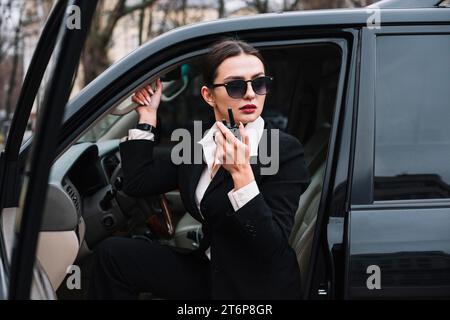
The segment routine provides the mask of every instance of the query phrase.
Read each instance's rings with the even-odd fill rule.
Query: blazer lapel
[[[195,201],[195,192],[202,173],[206,166],[203,155],[203,148],[202,151],[202,164],[195,164],[187,166],[186,170],[191,171],[185,176],[188,180],[187,186],[187,190],[192,210],[199,216],[201,216]],[[233,188],[233,182],[230,173],[221,166],[208,186],[205,192],[201,202],[208,198],[208,195],[213,191],[219,187],[223,188],[225,193]],[[258,145],[258,156],[251,157],[251,166],[256,182],[259,183],[261,178],[261,167],[260,156],[261,140]],[[270,123],[265,122],[265,129],[271,129]],[[267,134],[268,141],[270,141],[270,133]]]
[[[204,198],[212,191],[218,187],[219,186],[220,186],[224,179],[227,174],[228,176],[228,172],[221,166],[220,167],[214,176],[207,188],[203,197]]]
[[[256,182],[259,183],[261,174],[260,175],[260,170],[261,164],[258,156],[254,156],[256,157],[251,157],[251,166],[255,179]]]
[[[187,186],[186,191],[189,198],[190,208],[191,206],[192,213],[196,213],[198,217],[201,217],[200,213],[197,207],[195,199],[195,194],[198,183],[200,178],[203,171],[207,164],[203,162],[202,164],[194,164],[190,165],[185,169],[190,171],[185,176],[188,181],[187,182]]]
[[[203,197],[202,201],[207,198],[210,193],[219,187],[225,187],[223,191],[227,192],[233,188],[233,183],[232,179],[231,174],[227,171],[221,166],[207,188]],[[251,167],[257,184],[260,180],[260,167],[261,165],[258,157],[254,156],[256,157],[251,157]]]
[[[198,142],[194,140],[194,136],[192,133],[191,137],[193,138],[191,141],[191,156],[192,154],[191,164],[184,166],[183,176],[186,182],[184,190],[186,192],[190,208],[186,208],[192,215],[196,215],[197,219],[201,219],[202,215],[200,213],[196,204],[195,195],[196,189],[200,179],[202,173],[206,166],[206,162],[204,160],[203,149],[201,148],[197,150],[201,150],[201,155],[202,163],[195,163],[195,156],[193,155],[197,152],[195,146]]]

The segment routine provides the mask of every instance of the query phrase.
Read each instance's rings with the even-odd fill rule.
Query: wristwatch
[[[150,132],[154,132],[155,131],[155,127],[147,123],[138,123],[135,128],[141,130]]]

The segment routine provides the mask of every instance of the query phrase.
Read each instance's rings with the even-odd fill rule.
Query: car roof
[[[384,0],[376,2],[375,3],[367,7],[393,8],[428,8],[437,7],[446,4],[442,4],[446,1],[442,0]]]
[[[345,26],[366,25],[368,19],[377,7],[367,7],[364,8],[330,9],[297,11],[270,13],[260,14],[240,17],[226,18],[218,20],[193,24],[175,29],[166,33],[167,34],[185,29],[190,29],[190,32],[195,32],[195,28],[202,28],[203,32],[211,27],[211,31],[215,31],[219,29],[222,31],[243,29],[247,30],[255,28],[259,29],[264,28],[282,27],[323,26],[328,26],[332,25]],[[390,9],[380,8],[381,20],[381,24],[406,23],[422,23],[437,22],[450,23],[450,8],[442,7],[437,8]]]

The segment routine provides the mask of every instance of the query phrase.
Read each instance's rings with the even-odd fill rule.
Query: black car
[[[312,181],[300,200],[290,241],[298,256],[303,286],[299,288],[306,299],[415,298],[450,297],[450,10],[448,1],[432,0],[398,1],[380,1],[369,8],[276,13],[206,22],[175,29],[146,43],[113,65],[68,102],[71,85],[96,1],[75,1],[82,13],[81,29],[64,28],[64,14],[69,1],[57,1],[43,32],[27,74],[0,165],[1,202],[0,299],[81,299],[88,280],[89,260],[96,245],[109,236],[118,234],[195,250],[202,235],[200,224],[187,214],[176,190],[160,196],[138,199],[128,196],[121,190],[120,141],[135,124],[137,117],[129,98],[135,90],[161,77],[165,88],[160,110],[161,124],[157,153],[166,156],[177,142],[170,139],[173,129],[190,127],[193,120],[207,121],[209,109],[200,95],[202,58],[211,44],[222,36],[246,40],[260,50],[267,63],[267,71],[275,80],[273,90],[267,97],[263,117],[280,129],[297,137],[303,144]],[[51,57],[54,62],[50,70],[43,104],[38,113],[37,129],[29,140],[22,141],[35,96]],[[150,222],[162,227],[167,233],[156,234]],[[81,287],[73,277],[82,273]],[[142,298],[158,298],[144,292]]]

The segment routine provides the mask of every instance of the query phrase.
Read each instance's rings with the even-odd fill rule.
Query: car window
[[[112,126],[117,123],[117,122],[120,118],[120,116],[109,114],[108,114],[97,122],[94,126],[81,137],[78,142],[95,142],[99,140],[103,135],[105,135]]]
[[[273,76],[275,80],[271,92],[267,97],[262,115],[265,121],[269,122],[276,128],[297,136],[302,143],[307,142],[312,137],[315,130],[331,123],[336,91],[336,84],[339,73],[340,57],[339,47],[329,44],[323,44],[313,45],[309,44],[296,47],[272,47],[260,51],[266,62],[266,74]],[[192,129],[193,121],[201,121],[204,130],[208,128],[214,123],[214,116],[210,106],[205,102],[200,93],[204,83],[202,75],[202,57],[196,57],[181,64],[176,69],[161,75],[164,89],[160,106],[158,110],[158,129],[159,147],[169,149],[178,142],[170,140],[174,130],[179,128]],[[120,102],[115,111],[101,119],[80,138],[79,142],[89,141],[93,142],[113,137],[117,138],[117,131],[123,136],[127,134],[131,121],[119,121],[123,116],[133,120],[130,114],[131,95]],[[299,117],[303,122],[301,126],[295,121],[289,122],[290,116]]]
[[[376,66],[375,123],[375,140],[374,200],[429,199],[450,197],[450,69],[450,35],[407,35],[403,36],[382,36],[377,38]]]
[[[162,99],[158,112],[160,127],[160,131],[161,145],[172,146],[177,142],[171,140],[171,135],[174,130],[179,128],[192,129],[193,121],[201,121],[202,125],[205,129],[209,128],[215,121],[211,107],[206,103],[201,95],[201,88],[204,84],[202,73],[202,58],[197,58],[189,61],[181,66],[181,72],[188,80],[185,89],[173,99]],[[270,106],[265,108],[262,115],[266,121],[270,121],[278,128],[282,130],[286,130],[287,124],[288,103],[278,103],[275,108],[269,101],[265,104]],[[172,90],[165,84],[164,94],[169,95]],[[274,74],[270,67],[266,73],[272,75]],[[279,83],[282,77],[276,77]],[[272,99],[271,94],[267,98]],[[275,60],[270,62],[274,64]]]
[[[203,99],[200,93],[203,83],[199,65],[200,59],[194,59],[183,64],[176,69],[180,72],[168,76],[163,74],[161,77],[163,84],[163,94],[158,111],[158,124],[157,128],[159,141],[162,146],[170,146],[176,144],[171,139],[171,135],[174,130],[180,128],[190,129],[194,120],[201,121],[204,126],[214,121],[212,115],[211,108]],[[99,121],[80,138],[79,142],[89,141],[94,142],[100,139],[124,116],[128,116],[124,110],[124,114],[111,114],[107,115]],[[117,109],[126,110],[131,113],[130,105],[135,106],[131,99],[131,95],[120,103]]]
[[[202,125],[208,128],[213,124],[214,120],[213,113],[210,106],[205,102],[201,95],[201,88],[204,84],[201,72],[201,57],[182,64],[178,69],[180,72],[179,78],[175,80],[162,77],[164,91],[158,112],[158,127],[161,146],[172,146],[177,142],[171,141],[171,135],[174,130],[180,128],[191,129],[194,120],[201,121]],[[265,108],[262,115],[266,121],[270,121],[274,126],[284,131],[287,129],[289,106],[288,101],[279,102],[274,100],[273,96],[269,96],[267,104],[270,106]],[[100,139],[118,122],[122,115],[108,114],[99,121],[80,138],[79,142],[89,141],[94,142]],[[120,103],[120,108],[127,109],[131,102],[131,96]],[[290,80],[279,76],[275,85],[283,86]],[[273,61],[274,66],[270,69],[277,69],[280,61]],[[270,75],[274,74],[273,70],[267,70]],[[286,101],[290,97],[284,97]]]
[[[172,132],[178,128],[192,129],[193,121],[201,121],[202,125],[206,127],[214,121],[212,109],[203,99],[200,92],[203,85],[203,78],[201,72],[201,59],[197,58],[183,64],[181,67],[183,77],[188,79],[184,90],[173,99],[162,99],[158,112],[158,121],[161,125],[160,130],[161,145],[174,145],[176,142],[170,140]],[[165,88],[164,95],[168,96],[172,95],[170,91],[177,91],[176,87],[172,89],[164,82]]]

